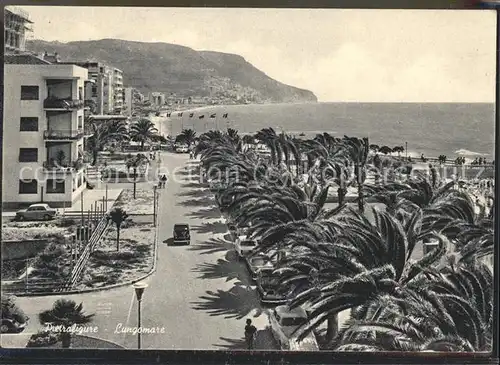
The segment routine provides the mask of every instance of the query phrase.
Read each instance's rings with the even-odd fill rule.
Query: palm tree
[[[153,122],[147,119],[141,119],[136,122],[130,126],[130,133],[132,140],[137,141],[135,142],[140,142],[141,150],[144,151],[144,147],[145,143],[156,139],[158,135],[158,131]]]
[[[117,244],[117,251],[118,253],[120,247],[119,243],[120,235],[121,224],[128,218],[128,214],[121,208],[114,208],[109,214],[109,219],[114,222],[117,230],[116,242]]]
[[[493,303],[492,274],[481,264],[457,266],[453,264],[451,268],[447,267],[429,272],[419,288],[404,289],[400,298],[388,295],[380,296],[370,303],[360,308],[337,338],[334,348],[339,351],[353,350],[364,351],[448,351],[461,352],[490,351],[492,344],[492,323]]]
[[[300,336],[302,338],[330,317],[334,318],[340,311],[365,305],[382,294],[389,294],[397,287],[419,287],[422,273],[428,268],[438,263],[446,251],[447,239],[443,236],[434,233],[433,237],[439,241],[438,247],[414,262],[411,258],[416,245],[422,240],[419,230],[422,216],[416,213],[404,227],[396,218],[385,212],[374,211],[375,222],[371,223],[361,214],[354,211],[337,219],[340,233],[334,236],[333,242],[321,246],[325,253],[330,253],[329,258],[315,268],[328,274],[316,285],[298,295],[290,304],[293,307],[311,302],[311,319],[309,324],[299,330]],[[346,260],[352,263],[346,266]],[[313,251],[313,258],[318,253]],[[385,289],[391,289],[388,293]],[[380,283],[375,282],[382,279]]]
[[[398,153],[398,157],[400,157],[401,152],[405,152],[403,151],[405,150],[403,146],[395,146],[392,150],[392,152],[394,152]]]
[[[190,129],[184,129],[180,134],[178,137],[179,141],[181,141],[188,144],[188,148],[192,147],[191,146],[195,141],[196,136],[196,132],[194,130]]]
[[[380,147],[378,150],[379,152],[384,154],[385,155],[389,154],[393,152],[393,149],[389,147],[384,145],[385,146]]]
[[[368,154],[369,150],[369,142],[368,138],[364,138],[360,139],[355,137],[350,137],[344,136],[343,143],[344,141],[345,147],[346,155],[350,161],[354,162],[354,174],[356,178],[356,182],[358,189],[358,208],[360,212],[364,212],[363,184],[366,178],[366,171],[365,167],[367,163]]]
[[[52,308],[39,313],[39,319],[42,325],[46,325],[50,324],[56,326],[62,326],[63,330],[61,333],[62,347],[68,349],[71,345],[71,326],[76,325],[83,325],[91,322],[94,314],[87,315],[83,311],[83,302],[77,305],[75,301],[67,299],[57,299]]]
[[[90,118],[87,122],[90,126],[90,130],[91,136],[86,140],[85,147],[92,152],[92,165],[95,166],[97,162],[99,152],[103,151],[104,147],[112,140],[122,140],[128,138],[128,134],[125,128],[119,126],[118,122],[113,122],[108,125],[107,123],[95,123]]]
[[[140,153],[128,159],[127,158],[126,165],[127,169],[133,168],[134,179],[133,192],[133,197],[135,200],[136,196],[136,191],[137,173],[137,169],[143,165],[149,162],[149,160],[144,154]]]

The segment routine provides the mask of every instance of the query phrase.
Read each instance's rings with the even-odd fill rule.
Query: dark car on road
[[[27,320],[23,323],[17,321],[17,320],[10,318],[11,319],[3,318],[1,321],[0,332],[3,333],[19,333],[23,331],[27,325]]]
[[[173,243],[176,244],[185,244],[189,245],[190,243],[190,229],[188,224],[176,224],[174,225],[173,234]]]

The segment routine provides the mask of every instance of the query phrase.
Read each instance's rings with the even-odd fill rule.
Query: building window
[[[59,193],[65,193],[65,182],[64,180],[56,179],[47,179],[46,184],[46,193],[50,194]]]
[[[97,86],[92,86],[92,97],[97,97]]]
[[[37,86],[21,86],[21,100],[39,100],[39,87]]]
[[[78,89],[79,95],[79,100],[83,100],[83,87],[79,87]]]
[[[100,73],[104,73],[104,68],[102,67],[100,67]]]
[[[34,131],[38,131],[38,117],[21,117],[20,120],[20,131],[27,131],[31,132]]]
[[[19,183],[19,194],[37,194],[38,192],[38,185],[37,180],[33,179],[29,180],[20,180]]]
[[[78,125],[77,129],[83,129],[83,116],[78,116]]]
[[[20,148],[19,153],[19,162],[37,162],[38,160],[38,149],[36,148]]]

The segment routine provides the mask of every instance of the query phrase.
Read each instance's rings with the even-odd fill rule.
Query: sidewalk
[[[93,204],[97,201],[102,202],[106,195],[106,187],[101,188],[87,189],[83,192],[83,210],[87,211],[91,209]],[[124,188],[118,188],[114,187],[108,189],[108,196],[107,203],[109,208],[114,203]],[[79,196],[72,205],[65,208],[57,208],[57,210],[61,215],[63,212],[74,211],[81,211],[81,200]],[[15,217],[16,213],[18,209],[9,209],[2,211],[2,217]]]
[[[98,188],[91,189],[93,190],[88,189],[83,192],[83,210],[86,211],[92,208],[92,204],[96,202],[101,202],[105,199],[106,195],[106,187]],[[114,203],[122,191],[124,189],[118,188],[109,188],[107,195],[107,203],[109,208]],[[72,205],[72,206],[65,209],[67,211],[81,211],[82,206],[81,202],[81,198],[79,196]],[[61,213],[63,212],[63,207],[57,210]]]

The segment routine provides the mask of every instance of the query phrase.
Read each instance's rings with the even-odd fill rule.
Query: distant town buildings
[[[133,113],[134,103],[134,93],[135,89],[131,87],[125,87],[124,90],[124,100],[123,115],[131,117]]]
[[[31,21],[28,13],[23,10],[13,6],[5,7],[4,14],[4,53],[15,53],[24,52],[27,35],[28,33],[32,32],[32,26],[33,22]]]
[[[113,68],[112,80],[113,94],[113,114],[121,114],[124,106],[124,98],[123,77],[123,73],[121,69]]]
[[[150,92],[149,94],[149,98],[148,98],[152,106],[158,106],[156,107],[162,106],[164,105],[166,100],[165,95],[164,93],[160,92]]]
[[[31,54],[7,54],[4,58],[4,88],[10,92],[4,94],[4,120],[10,121],[3,126],[3,154],[5,162],[2,167],[2,188],[3,208],[14,207],[24,204],[46,202],[55,207],[72,204],[86,187],[84,176],[85,165],[83,164],[84,146],[84,116],[85,82],[88,78],[88,69],[72,64],[52,64],[46,60]]]

